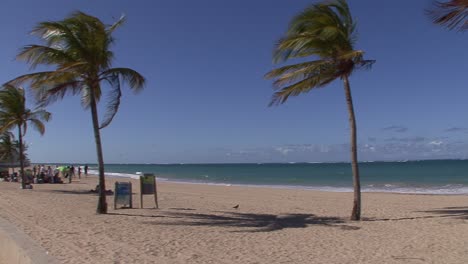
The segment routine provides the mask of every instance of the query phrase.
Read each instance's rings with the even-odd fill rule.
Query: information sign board
[[[116,209],[120,204],[120,208],[124,207],[127,208],[132,208],[132,186],[131,182],[115,182],[114,203],[114,209]]]
[[[150,194],[154,194],[155,206],[157,209],[158,207],[157,188],[156,181],[156,177],[154,174],[146,173],[142,173],[140,177],[140,205],[142,209],[143,207],[143,195]]]

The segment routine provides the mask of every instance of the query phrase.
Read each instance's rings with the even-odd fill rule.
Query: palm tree
[[[0,134],[0,162],[8,164],[11,166],[13,173],[17,163],[19,162],[19,149],[20,149],[18,140],[15,139],[14,134],[9,131],[6,131]],[[24,165],[27,166],[31,163],[27,155],[27,150],[28,146],[24,141],[22,146],[24,161]]]
[[[26,100],[24,92],[24,89],[15,87],[6,83],[0,93],[0,132],[4,132],[16,128],[18,129],[18,140],[20,168],[20,176],[22,179],[22,188],[25,188],[26,181],[24,173],[24,165],[25,159],[23,138],[27,131],[28,123],[31,124],[42,136],[45,131],[45,127],[43,121],[48,121],[50,118],[50,113],[42,109],[29,110],[26,106]]]
[[[10,131],[6,131],[1,134],[0,135],[0,161],[3,162],[10,164],[13,164],[15,160],[18,156],[18,145],[16,141],[14,140],[14,136]]]
[[[354,70],[370,67],[375,61],[364,59],[364,52],[353,48],[356,41],[355,23],[345,0],[334,0],[312,5],[293,18],[285,36],[279,40],[274,51],[274,63],[282,62],[292,59],[302,59],[313,56],[315,60],[301,62],[296,64],[284,66],[273,70],[266,74],[266,78],[274,79],[273,87],[278,91],[274,93],[270,105],[282,104],[291,96],[295,96],[308,92],[312,89],[323,87],[337,79],[341,79],[344,84],[344,88],[349,115],[349,122],[351,130],[351,156],[354,191],[354,202],[351,216],[351,220],[360,220],[361,208],[360,179],[357,158],[356,124],[350,87],[349,78]]]
[[[4,131],[4,132],[0,134],[0,162],[3,162],[12,166],[13,172],[14,170],[14,166],[15,162],[17,162],[19,158],[19,144],[17,140],[16,141],[12,132],[8,131]],[[23,154],[25,158],[26,156],[26,148],[24,143],[23,145]]]
[[[76,12],[61,21],[39,23],[32,33],[38,36],[44,41],[45,45],[31,45],[24,47],[16,58],[27,61],[33,67],[41,64],[55,67],[55,70],[34,73],[21,76],[12,81],[13,83],[30,82],[30,86],[36,93],[37,98],[42,105],[46,105],[64,97],[68,93],[73,95],[80,94],[82,106],[86,109],[90,108],[94,132],[99,168],[99,199],[96,213],[107,213],[107,205],[105,193],[104,162],[101,142],[100,129],[109,125],[117,112],[120,104],[121,90],[121,85],[126,82],[134,92],[141,90],[145,83],[144,77],[134,70],[127,68],[110,68],[115,54],[109,48],[114,42],[112,35],[113,31],[125,22],[124,16],[114,24],[107,26],[97,18],[81,12]],[[104,120],[100,125],[98,119],[97,104],[101,98],[102,93],[101,85],[104,81],[109,89],[109,102]]]
[[[453,0],[445,2],[435,1],[434,3],[435,9],[431,10],[427,12],[432,19],[434,23],[439,24],[445,26],[450,29],[458,28],[460,30],[464,30],[468,29],[468,0]]]

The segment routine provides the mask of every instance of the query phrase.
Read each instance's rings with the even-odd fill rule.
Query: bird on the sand
[[[238,209],[239,208],[239,204],[235,206],[234,205],[233,209]]]

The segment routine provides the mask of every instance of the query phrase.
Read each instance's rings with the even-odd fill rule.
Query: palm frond
[[[313,61],[308,63],[302,63],[303,67],[298,67],[293,70],[285,71],[281,75],[276,75],[275,80],[273,83],[274,90],[281,89],[286,85],[300,81],[300,80],[309,78],[318,75],[326,74],[327,75],[336,72],[336,66],[333,62],[329,61],[320,60],[318,61]],[[281,71],[285,68],[289,68],[296,65],[290,65],[272,71]]]
[[[66,24],[62,22],[58,22],[46,21],[38,24],[31,32],[31,34],[36,35],[46,41],[47,46],[54,48],[62,49],[70,55],[73,55],[73,57],[78,58],[87,53],[83,45],[71,28]]]
[[[0,127],[0,133],[2,133],[12,129],[18,126],[18,121],[13,119],[8,119],[0,118],[0,121],[2,125]]]
[[[131,90],[135,92],[139,91],[144,87],[145,83],[145,79],[141,74],[136,71],[132,69],[126,68],[111,68],[101,73],[100,78],[105,79],[109,76],[113,77],[114,75],[118,76],[123,79],[121,80],[124,82],[128,84]]]
[[[19,76],[14,79],[11,80],[4,84],[5,85],[18,86],[23,84],[29,82],[37,80],[43,80],[50,79],[48,78],[57,74],[57,72],[53,71],[45,71],[43,72],[39,72],[27,74]]]
[[[42,86],[38,88],[34,89],[35,93],[36,101],[40,107],[45,107],[55,102],[64,98],[68,94],[75,95],[80,93],[83,85],[82,81],[71,80],[67,82],[56,84],[51,83],[47,85],[55,85],[53,86]]]
[[[28,128],[28,124],[27,122],[24,122],[18,126],[21,126],[22,128],[22,136],[24,137],[26,135]]]
[[[23,60],[30,64],[30,69],[35,69],[39,64],[50,65],[57,64],[61,64],[65,62],[70,61],[71,59],[68,54],[61,50],[54,48],[46,46],[38,45],[30,45],[23,47],[17,57],[18,60]]]
[[[107,106],[107,110],[104,117],[104,121],[100,124],[99,129],[101,129],[107,127],[111,122],[115,116],[119,108],[120,104],[120,99],[122,95],[121,86],[119,75],[115,74],[111,76],[110,76],[106,79],[110,85],[111,89],[109,93],[109,99]]]
[[[265,75],[265,79],[270,79],[278,77],[286,73],[293,72],[306,68],[318,67],[321,65],[330,63],[324,60],[317,60],[315,61],[310,61],[296,64],[288,65],[272,70],[266,74]]]
[[[41,108],[35,110],[30,113],[30,119],[35,119],[40,121],[44,121],[46,122],[50,121],[51,117],[51,113]]]
[[[126,22],[126,18],[125,14],[122,14],[119,19],[107,28],[107,32],[110,33],[111,33],[115,30],[121,26]]]
[[[377,60],[361,60],[360,62],[355,64],[355,69],[364,70],[370,70],[376,61]]]
[[[90,87],[86,85],[83,85],[83,89],[82,87],[80,94],[81,92],[80,101],[81,99],[81,104],[84,109],[88,109],[90,107],[91,99],[90,97],[91,95]]]
[[[453,0],[445,2],[434,1],[434,9],[426,11],[431,18],[435,24],[439,24],[445,26],[451,30],[458,28],[460,31],[468,29],[468,0]]]
[[[42,135],[45,133],[45,126],[43,122],[38,119],[31,119],[29,120],[35,129]]]
[[[321,72],[320,74],[312,75],[300,81],[288,86],[284,87],[279,91],[275,92],[269,105],[269,106],[281,104],[285,103],[290,96],[297,96],[303,93],[306,93],[315,88],[319,88],[323,87],[341,76],[335,72],[334,69],[330,69],[329,72]]]
[[[277,43],[275,48],[273,52],[273,59],[274,63],[284,62],[289,59],[305,57],[317,55],[325,55],[325,53],[330,53],[326,50],[328,50],[330,46],[324,41],[313,34],[307,34],[303,33],[301,34],[293,35],[286,37],[280,39]]]

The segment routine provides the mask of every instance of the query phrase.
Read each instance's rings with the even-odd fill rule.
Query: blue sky
[[[114,163],[161,163],[339,161],[348,160],[348,118],[342,85],[339,80],[326,87],[288,100],[286,104],[276,107],[267,107],[272,92],[271,83],[262,76],[274,67],[271,58],[273,45],[286,29],[291,18],[314,0],[278,1],[256,0],[221,1],[217,0],[128,1],[122,0],[42,0],[4,0],[0,14],[0,26],[3,37],[0,43],[0,59],[3,63],[0,80],[6,81],[29,71],[27,64],[13,60],[19,48],[39,41],[27,33],[40,21],[61,19],[75,10],[82,10],[110,24],[124,12],[129,20],[116,33],[117,42],[113,49],[116,54],[115,66],[132,67],[148,78],[145,90],[137,96],[125,91],[119,113],[109,127],[102,130],[105,162]],[[372,70],[359,72],[352,76],[351,82],[358,125],[358,138],[361,160],[389,160],[468,157],[468,83],[466,46],[468,39],[466,34],[446,30],[430,23],[423,10],[430,7],[430,1],[392,1],[350,0],[349,5],[358,23],[359,39],[356,48],[365,50],[368,58],[377,60]],[[65,162],[94,163],[96,159],[90,114],[81,108],[78,97],[70,97],[49,107],[53,115],[42,138],[36,131],[29,131],[25,139],[30,143],[29,155],[33,162]]]

